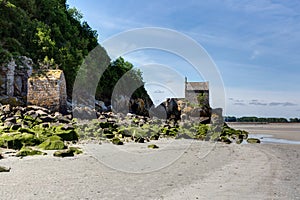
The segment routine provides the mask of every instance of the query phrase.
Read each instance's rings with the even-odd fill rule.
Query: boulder
[[[24,147],[19,151],[17,152],[16,157],[23,157],[27,156],[40,155],[47,155],[47,153],[37,150],[35,150],[29,147]]]
[[[78,135],[76,131],[74,130],[76,129],[71,129],[71,127],[63,125],[58,126],[53,128],[54,135],[56,135],[62,138],[62,140],[67,141],[74,141],[78,140]]]
[[[45,141],[38,146],[40,149],[47,150],[61,150],[66,148],[64,147],[66,147],[64,143],[61,139],[60,137],[56,136],[52,136],[50,137]]]

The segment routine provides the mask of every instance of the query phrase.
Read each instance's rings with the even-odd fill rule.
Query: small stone
[[[73,157],[74,156],[74,152],[67,150],[61,150],[63,151],[58,151],[54,152],[53,156],[58,157]]]
[[[157,145],[153,144],[149,144],[148,147],[149,148],[154,149],[158,149],[159,147]]]
[[[54,154],[53,155],[57,157],[73,157],[74,155],[83,153],[81,149],[78,147],[69,147],[69,149],[65,150],[58,151],[54,152]]]
[[[248,143],[252,144],[256,143],[260,143],[260,140],[256,138],[248,138],[247,141]]]
[[[10,172],[10,168],[11,170],[10,166],[9,168],[1,166],[0,167],[0,172]]]

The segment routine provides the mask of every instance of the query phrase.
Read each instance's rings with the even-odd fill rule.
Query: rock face
[[[35,105],[47,108],[53,112],[58,111],[62,113],[66,113],[67,102],[66,83],[63,71],[61,70],[48,70],[37,73],[34,73],[28,80],[28,84],[27,105]]]

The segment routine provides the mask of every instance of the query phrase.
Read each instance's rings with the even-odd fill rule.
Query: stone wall
[[[199,105],[198,96],[199,94],[204,95],[205,95],[206,99],[205,102],[207,102],[208,104],[209,100],[209,92],[207,91],[203,91],[197,90],[199,91],[186,91],[185,95],[185,99],[190,103],[193,105],[197,105],[197,106]]]
[[[199,95],[204,95],[205,99],[204,100],[205,104],[208,104],[209,106],[209,86],[208,82],[186,82],[185,94],[185,98],[187,101],[193,105],[197,106],[199,105],[198,96]]]
[[[52,111],[58,111],[64,113],[66,112],[67,95],[66,90],[66,83],[64,75],[62,70],[49,70],[38,73],[34,73],[28,80],[28,84],[27,105],[36,105],[50,109]]]

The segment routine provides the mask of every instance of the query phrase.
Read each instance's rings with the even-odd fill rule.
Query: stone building
[[[63,71],[61,70],[46,70],[46,71],[35,73],[28,79],[28,83],[27,104],[30,105],[36,105],[50,109],[52,111],[58,111],[64,113],[66,112],[67,100],[66,83]]]
[[[198,106],[200,103],[209,104],[209,82],[187,82],[186,80],[185,87],[185,99],[190,103],[193,105]],[[202,102],[199,102],[199,95],[203,96],[202,97]]]

